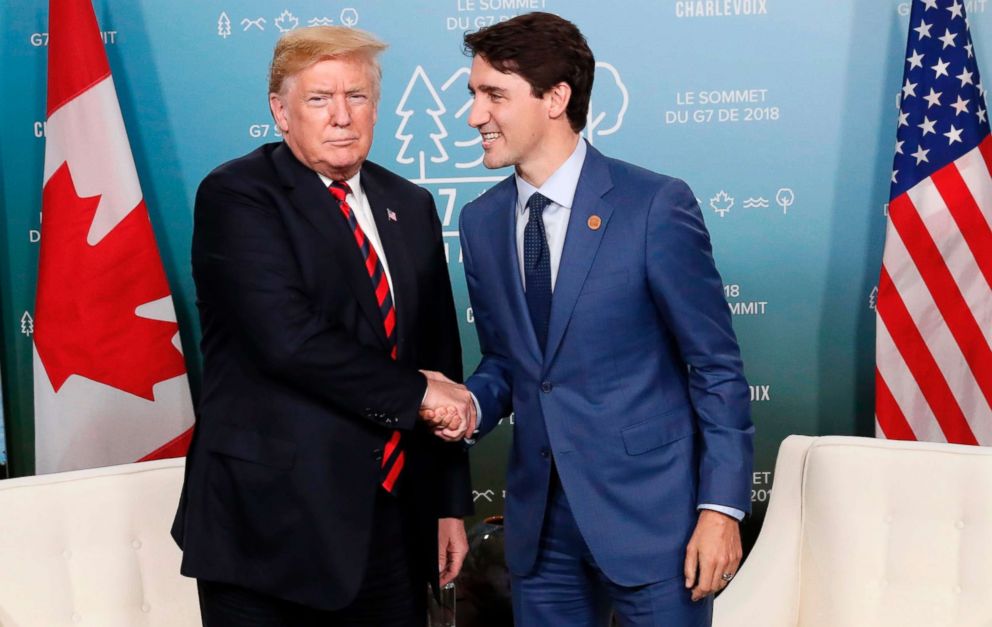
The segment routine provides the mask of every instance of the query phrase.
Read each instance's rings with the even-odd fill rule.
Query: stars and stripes
[[[992,227],[992,144],[982,88],[965,11],[960,0],[913,0],[890,192],[889,217],[877,302],[876,375],[876,431],[880,437],[992,445]]]
[[[383,321],[384,328],[390,350],[390,356],[395,360],[397,356],[396,314],[386,274],[375,250],[361,228],[353,211],[346,201],[346,196],[352,192],[346,181],[334,181],[328,188],[333,197],[338,201],[338,205],[350,228],[361,253],[374,290],[376,299]],[[382,485],[388,492],[393,492],[405,462],[405,456],[400,443],[402,434],[397,430],[392,433],[384,448],[382,463]]]

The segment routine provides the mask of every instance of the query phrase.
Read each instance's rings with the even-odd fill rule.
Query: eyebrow
[[[315,88],[305,92],[309,95],[323,95],[332,96],[339,92],[335,91],[337,90],[320,88]],[[371,91],[370,88],[364,87],[353,87],[343,91],[344,94],[349,95],[364,93]]]
[[[478,88],[473,88],[470,84],[468,88],[469,92],[474,94],[477,90],[483,93],[492,94],[500,94],[504,93],[504,89],[499,87],[484,84],[477,87]]]

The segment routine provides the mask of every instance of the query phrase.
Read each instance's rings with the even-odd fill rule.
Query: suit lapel
[[[545,368],[551,364],[563,337],[576,302],[590,269],[613,211],[613,207],[601,198],[613,186],[605,158],[591,146],[587,146],[588,152],[581,172],[570,215],[562,254],[553,294],[547,343],[544,360]],[[598,216],[602,223],[595,229],[589,227],[588,222],[592,215]]]
[[[349,227],[334,199],[325,187],[317,174],[299,162],[286,145],[282,143],[273,153],[273,161],[280,178],[287,190],[290,202],[296,209],[330,245],[329,250],[339,263],[342,276],[384,347],[387,342],[381,316],[364,261]]]
[[[401,203],[389,190],[370,167],[362,167],[361,184],[374,217],[378,233],[389,268],[397,320],[397,336],[398,356],[402,358],[407,339],[411,337],[411,326],[417,308],[418,290],[408,247],[402,235],[402,228],[399,222],[403,215]],[[388,212],[393,212],[395,219],[391,220]]]

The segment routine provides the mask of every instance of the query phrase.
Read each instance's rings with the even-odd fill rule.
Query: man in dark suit
[[[749,392],[705,225],[693,195],[685,183],[602,155],[579,137],[587,117],[596,62],[581,32],[570,22],[545,12],[522,15],[465,37],[466,48],[474,57],[468,86],[475,97],[468,123],[480,131],[486,167],[515,166],[514,174],[462,209],[460,228],[465,270],[483,357],[467,385],[479,402],[479,436],[485,436],[512,407],[516,417],[506,494],[506,545],[516,626],[605,625],[611,606],[626,625],[709,625],[713,594],[733,577],[741,556],[738,522],[749,509],[753,429],[749,414]]]
[[[427,582],[446,584],[456,575],[468,548],[461,517],[472,511],[467,461],[463,446],[443,440],[460,439],[475,408],[463,387],[426,379],[419,369],[439,370],[455,381],[461,376],[460,344],[438,217],[430,193],[366,160],[372,142],[381,73],[375,56],[386,46],[365,32],[339,27],[317,27],[292,31],[277,43],[270,72],[270,108],[285,141],[262,147],[213,171],[202,183],[196,197],[192,261],[203,334],[204,379],[184,489],[173,532],[184,552],[181,572],[198,580],[204,626],[348,625],[424,627]],[[418,415],[420,409],[439,405],[449,409],[430,425]]]

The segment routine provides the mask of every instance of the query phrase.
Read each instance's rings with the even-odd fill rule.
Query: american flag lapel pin
[[[397,213],[392,210],[388,208],[386,210],[388,220],[393,222],[397,222]]]

